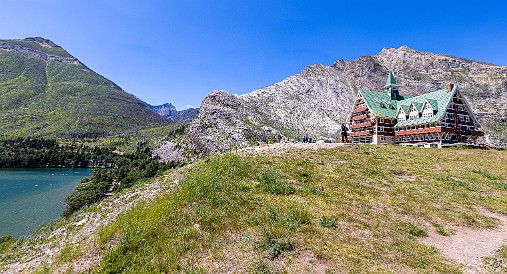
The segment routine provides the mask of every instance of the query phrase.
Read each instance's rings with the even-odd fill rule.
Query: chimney
[[[447,92],[451,92],[453,90],[454,86],[454,84],[452,83],[448,83],[446,86],[446,90]]]

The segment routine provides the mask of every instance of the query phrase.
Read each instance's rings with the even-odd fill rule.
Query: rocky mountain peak
[[[62,48],[51,41],[51,40],[40,37],[28,37],[22,40],[29,42],[34,42],[41,46],[42,47],[47,48],[58,47]]]
[[[148,105],[151,109],[161,116],[172,115],[177,112],[176,107],[170,103],[164,103],[164,104],[156,106]]]
[[[198,114],[199,110],[198,108],[191,108],[179,111],[177,110],[175,106],[170,103],[166,103],[161,105],[156,106],[148,105],[151,109],[159,115],[173,122],[187,122],[193,119]]]
[[[78,59],[71,55],[61,47],[57,45],[53,42],[47,39],[40,37],[30,37],[25,39],[5,40],[0,40],[0,50],[15,52],[17,52],[30,55],[34,57],[39,58],[47,62],[57,62],[71,64],[81,64]]]

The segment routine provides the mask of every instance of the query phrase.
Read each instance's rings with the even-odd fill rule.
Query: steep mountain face
[[[125,92],[114,83],[96,73],[88,68],[62,48],[50,41],[42,38],[28,38],[20,40],[0,40],[0,118],[2,122],[0,126],[0,135],[16,136],[47,135],[63,137],[90,137],[112,135],[141,128],[164,124],[168,122],[151,110],[144,102]]]
[[[156,106],[148,105],[151,109],[159,115],[162,116],[170,116],[174,115],[177,111],[175,106],[170,103],[164,103],[166,104]]]
[[[178,123],[191,121],[194,117],[196,117],[200,109],[196,108],[189,108],[184,110],[178,111],[175,106],[170,103],[165,103],[165,104],[157,106],[148,105],[152,110],[161,116],[169,120],[169,121]]]
[[[507,100],[507,67],[498,66],[444,55],[420,52],[404,46],[398,49],[386,48],[374,56],[364,56],[352,61],[337,60],[332,66],[312,65],[306,68],[299,74],[289,77],[281,82],[243,95],[234,95],[224,91],[215,91],[208,95],[202,103],[199,114],[189,127],[186,142],[191,149],[206,154],[225,150],[258,142],[271,140],[275,134],[279,133],[290,139],[308,134],[317,138],[336,138],[341,123],[346,121],[350,113],[358,89],[382,90],[389,69],[393,70],[402,95],[416,95],[443,88],[449,82],[458,84],[481,122],[490,142],[498,144],[506,144]]]

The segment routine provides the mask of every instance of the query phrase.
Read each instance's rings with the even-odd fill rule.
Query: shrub
[[[271,259],[275,259],[279,257],[282,253],[282,252],[295,250],[294,249],[294,245],[290,239],[284,238],[278,238],[274,237],[272,233],[265,229],[263,229],[263,235],[264,239],[261,243],[261,247],[268,249],[269,254],[271,258]]]
[[[63,211],[63,216],[70,216],[74,212],[86,206],[90,205],[99,201],[105,197],[104,195],[108,189],[113,183],[116,176],[115,172],[111,170],[102,171],[96,170],[92,173],[91,177],[83,179],[71,195],[66,198],[66,202],[67,206],[64,212]]]
[[[0,236],[0,253],[1,253],[7,249],[8,249],[8,247],[12,246],[13,243],[16,242],[16,239],[9,235],[4,235],[6,236]]]
[[[334,229],[337,227],[338,217],[334,216],[328,217],[324,215],[323,215],[320,220],[320,223],[322,227]]]
[[[311,216],[309,212],[308,211],[297,208],[290,208],[287,214],[287,218],[284,220],[285,226],[289,228],[290,229],[294,229],[299,226],[305,224],[310,224],[311,220]]]
[[[452,230],[446,230],[442,225],[435,223],[432,225],[436,228],[436,232],[441,235],[444,236],[449,236],[454,234],[455,232],[455,231],[451,229]]]
[[[279,173],[273,171],[269,171],[265,171],[259,175],[258,179],[260,183],[260,187],[265,191],[277,195],[289,195],[294,194],[295,188],[291,185],[279,179],[282,177]]]
[[[427,233],[425,229],[411,223],[403,222],[402,224],[401,222],[400,229],[403,231],[415,237],[426,237],[427,235]]]

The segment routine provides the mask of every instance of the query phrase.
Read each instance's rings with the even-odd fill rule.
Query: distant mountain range
[[[113,135],[143,128],[166,124],[169,122],[155,113],[145,103],[134,96],[124,91],[116,84],[91,70],[62,48],[51,41],[41,38],[27,38],[18,40],[0,40],[0,135],[9,136],[54,136],[70,138],[79,137],[95,137]]]
[[[286,137],[292,139],[308,134],[317,138],[336,138],[341,123],[346,121],[350,113],[358,89],[382,90],[389,70],[394,71],[401,95],[416,95],[444,88],[448,82],[458,84],[482,124],[488,142],[499,145],[507,145],[507,67],[501,66],[444,55],[417,51],[404,46],[397,49],[385,48],[379,54],[372,56],[364,56],[352,61],[337,60],[332,66],[312,65],[306,68],[300,73],[273,85],[242,95],[235,95],[223,90],[212,91],[203,101],[198,115],[189,126],[185,141],[190,149],[205,154],[272,140],[274,135],[280,133]]]
[[[153,111],[172,122],[178,123],[191,121],[194,117],[196,117],[200,109],[196,108],[189,108],[184,110],[178,111],[175,106],[170,103],[164,103],[166,104],[156,106],[148,105]]]

